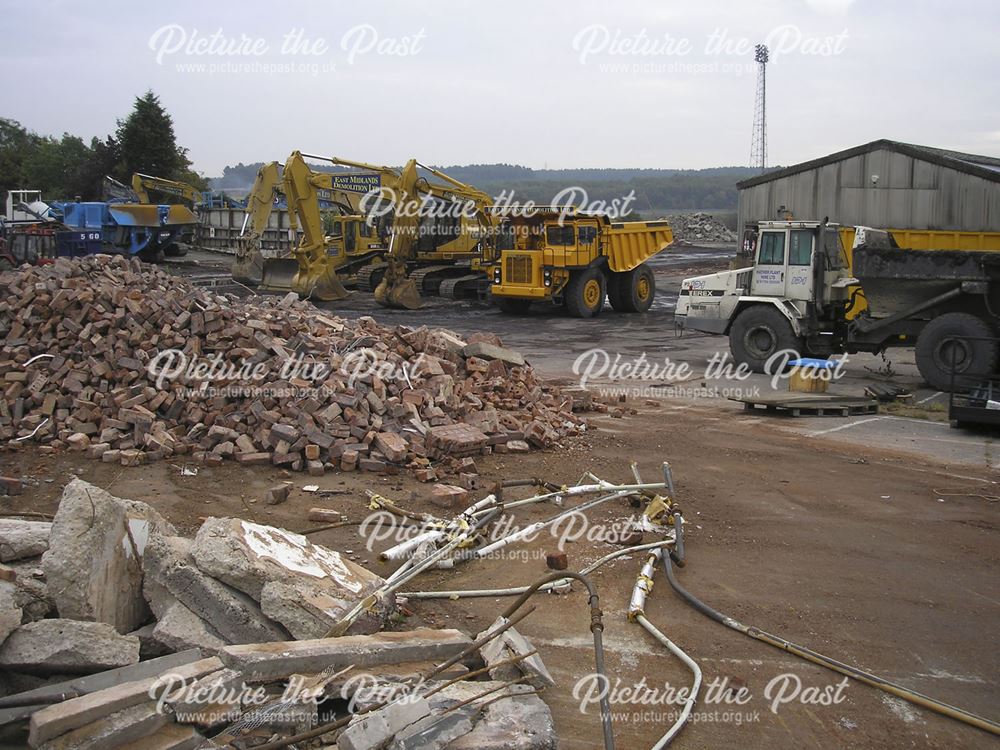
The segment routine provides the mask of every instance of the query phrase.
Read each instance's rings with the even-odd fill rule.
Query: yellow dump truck
[[[539,210],[530,215],[504,216],[487,270],[494,302],[503,312],[522,313],[535,301],[564,305],[570,314],[582,318],[593,317],[601,311],[606,296],[614,310],[621,312],[644,312],[652,305],[655,289],[654,275],[647,261],[673,242],[672,230],[666,221],[613,222],[607,216],[554,210]]]

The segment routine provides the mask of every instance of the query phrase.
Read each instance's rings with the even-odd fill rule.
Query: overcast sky
[[[396,165],[412,157],[433,164],[515,163],[537,168],[594,167],[695,168],[749,163],[755,84],[752,44],[769,40],[768,93],[769,165],[794,163],[882,137],[1000,157],[1000,14],[988,0],[798,0],[662,2],[539,0],[486,3],[426,0],[345,3],[334,0],[261,4],[198,2],[88,4],[40,1],[5,4],[1,114],[45,134],[107,135],[130,109],[134,97],[152,87],[173,116],[179,142],[188,148],[196,169],[213,177],[227,164],[284,159],[292,149]]]

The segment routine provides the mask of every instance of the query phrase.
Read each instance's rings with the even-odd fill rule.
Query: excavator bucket
[[[346,298],[349,294],[337,277],[336,273],[329,265],[320,264],[311,271],[301,267],[298,261],[293,258],[264,259],[262,281],[259,288],[268,291],[294,291],[302,297],[325,301],[333,301]]]
[[[415,282],[411,279],[407,278],[392,285],[388,273],[375,290],[374,295],[376,301],[380,306],[414,310],[419,309],[423,304]]]
[[[231,268],[233,279],[241,283],[247,284],[258,285],[262,283],[264,262],[263,257],[258,250],[254,250],[242,255],[238,255]]]

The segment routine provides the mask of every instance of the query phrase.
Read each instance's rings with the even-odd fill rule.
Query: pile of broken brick
[[[442,329],[381,326],[368,316],[353,321],[330,316],[298,298],[216,296],[164,271],[123,257],[95,256],[0,274],[0,375],[4,387],[0,405],[0,439],[10,447],[39,444],[43,450],[76,449],[106,462],[134,465],[182,453],[209,465],[231,458],[244,464],[267,463],[316,475],[335,469],[394,473],[405,466],[426,482],[459,472],[459,457],[546,447],[587,428],[585,420],[574,412],[596,407],[586,392],[571,393],[542,383],[519,353],[506,349],[491,333],[463,338]]]
[[[531,644],[503,616],[474,638],[455,629],[381,631],[396,610],[392,595],[376,601],[343,637],[323,637],[344,611],[384,583],[382,578],[295,533],[234,519],[207,519],[192,539],[183,538],[153,507],[138,501],[120,498],[76,478],[66,486],[53,521],[0,520],[0,736],[24,736],[33,749],[252,747],[283,741],[298,747],[334,747],[344,750],[440,748],[545,750],[557,746],[550,710],[536,693],[554,683]]]

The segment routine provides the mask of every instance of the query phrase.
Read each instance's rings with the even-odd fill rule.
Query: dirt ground
[[[588,470],[608,481],[629,481],[632,459],[648,481],[660,478],[662,462],[669,461],[686,519],[688,565],[677,574],[686,589],[729,616],[972,712],[1000,720],[1000,547],[995,462],[970,449],[993,437],[949,438],[955,445],[914,440],[888,444],[880,432],[852,432],[857,419],[824,422],[847,427],[830,433],[748,413],[723,398],[643,397],[628,402],[635,414],[593,417],[593,430],[557,449],[525,455],[495,455],[476,459],[482,474],[493,480],[534,477],[569,485]],[[840,676],[725,628],[692,609],[671,591],[660,569],[645,614],[701,666],[706,681],[693,718],[674,743],[676,747],[802,748],[995,747],[991,736],[853,681],[835,692]],[[54,511],[63,483],[73,473],[118,495],[149,501],[188,534],[207,516],[238,516],[299,531],[309,531],[308,508],[327,506],[358,522],[368,514],[364,489],[373,489],[414,510],[434,511],[427,487],[406,476],[332,474],[316,479],[264,467],[200,467],[196,476],[183,475],[181,460],[125,469],[70,456],[41,456],[28,450],[0,455],[2,473],[35,477],[39,484],[0,504],[0,510]],[[582,347],[598,344],[625,350],[664,343],[673,334],[669,296],[654,312],[623,323],[605,315],[600,328],[559,316],[508,319],[472,306],[458,313],[435,306],[416,323],[495,330],[549,376],[572,380],[571,363]],[[518,628],[534,642],[558,684],[543,694],[554,713],[562,749],[601,747],[597,704],[581,713],[579,680],[594,671],[586,596],[577,585],[571,594],[535,596],[536,610]],[[623,687],[642,682],[661,693],[691,684],[688,669],[624,615],[644,555],[635,553],[605,566],[593,575],[604,613],[608,674]],[[409,590],[481,589],[529,584],[547,572],[543,554],[558,547],[557,538],[544,536],[494,557],[418,577]],[[406,627],[424,623],[479,632],[513,600],[491,598],[410,600]],[[668,727],[679,708],[648,694],[643,705],[620,699],[612,704],[618,748],[648,748]],[[311,540],[338,549],[382,575],[392,569],[376,560],[385,540],[368,547],[354,526],[312,533]],[[583,537],[566,544],[570,568],[578,569],[619,546]],[[624,520],[635,512],[625,501],[613,501],[586,513],[595,528]],[[511,510],[517,526],[552,516],[559,509],[547,504]],[[296,484],[288,503],[265,506],[264,490],[287,478]],[[705,354],[689,341],[673,348],[700,362]],[[723,682],[746,687],[749,698],[739,706]],[[834,706],[802,701],[816,694],[840,697]],[[659,269],[665,286],[687,269]],[[309,483],[337,493],[322,496],[301,491]],[[788,702],[771,708],[779,689]],[[511,499],[529,494],[520,488],[507,493]],[[719,264],[717,258],[705,258],[701,268]]]

